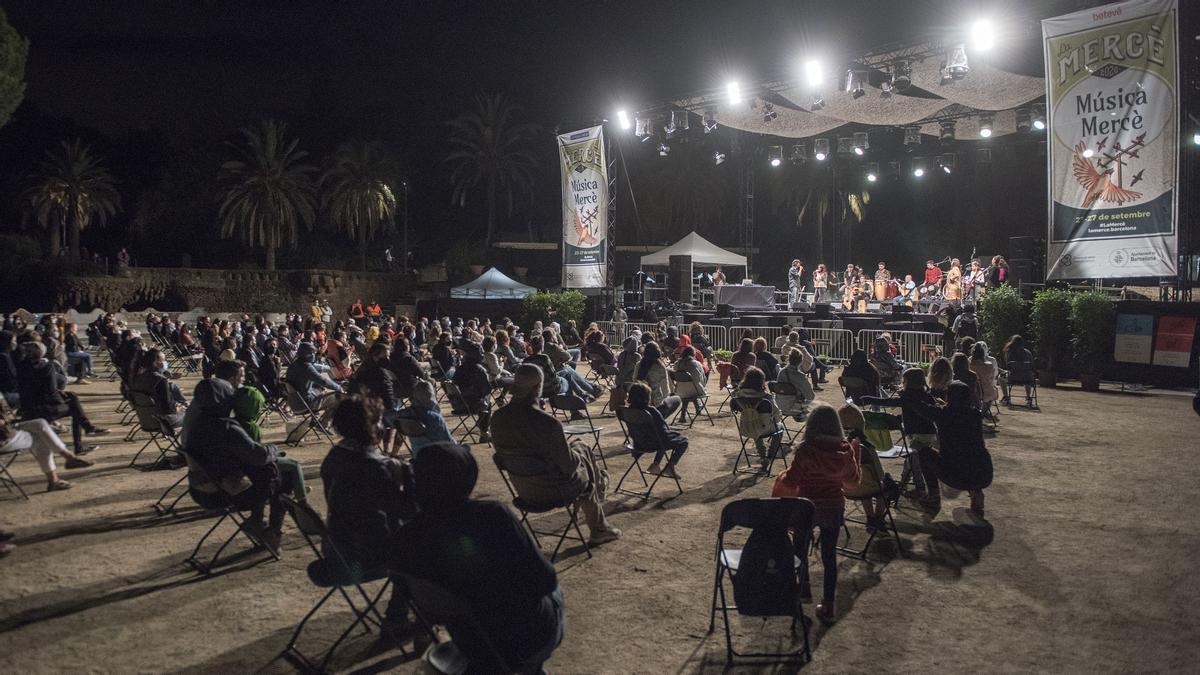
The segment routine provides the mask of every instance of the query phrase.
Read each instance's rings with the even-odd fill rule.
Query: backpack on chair
[[[734,598],[740,614],[756,616],[783,616],[795,614],[796,609],[796,577],[794,561],[794,548],[786,529],[766,528],[756,528],[747,540],[732,578]]]

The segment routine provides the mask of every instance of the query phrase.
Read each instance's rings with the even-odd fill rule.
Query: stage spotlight
[[[782,146],[769,146],[768,151],[768,158],[769,164],[773,167],[777,167],[782,164],[783,154]]]
[[[801,143],[793,145],[791,155],[789,159],[792,163],[797,165],[805,163],[807,159],[807,153],[806,144]]]
[[[865,177],[868,182],[876,182],[878,178],[878,163],[869,163],[866,168],[866,172]]]
[[[892,83],[888,80],[884,80],[881,84],[880,99],[890,99],[892,96],[892,91],[893,87]]]
[[[828,157],[830,148],[830,143],[829,139],[822,138],[814,140],[814,157],[819,161],[823,161]]]
[[[762,108],[763,120],[764,123],[768,123],[777,119],[779,114],[775,110],[773,104],[769,103],[765,103]]]
[[[861,157],[870,146],[869,141],[869,134],[866,132],[855,132],[853,135],[853,152]]]
[[[839,137],[837,140],[837,152],[840,154],[850,154],[854,149],[853,140],[849,137]]]
[[[1046,129],[1045,109],[1042,104],[1035,104],[1032,108],[1032,124],[1033,128],[1040,131]]]
[[[913,159],[912,166],[912,175],[919,178],[924,176],[926,172],[925,161],[923,158]]]
[[[940,85],[946,85],[951,83],[953,79],[947,67],[943,66],[939,71],[940,77]]]
[[[1016,117],[1016,128],[1019,133],[1027,133],[1032,129],[1031,112],[1028,108],[1018,108],[1015,113]]]
[[[977,151],[977,162],[980,164],[992,164],[992,152],[991,148],[979,148]]]
[[[956,159],[954,154],[946,154],[937,156],[937,163],[945,174],[952,174],[955,167],[955,163]]]
[[[807,60],[804,65],[805,76],[807,84],[810,88],[814,88],[820,87],[823,83],[823,74],[820,62],[816,60]]]
[[[920,127],[916,126],[908,126],[904,128],[904,145],[907,147],[921,144],[921,134]]]
[[[1195,132],[1192,137],[1192,141],[1194,145],[1200,145],[1200,132]]]
[[[738,104],[742,101],[739,84],[735,81],[730,81],[727,85],[727,90],[728,102],[731,104]]]
[[[819,95],[814,95],[811,106],[811,111],[815,112],[822,109],[825,105],[825,100]]]
[[[718,126],[715,109],[710,108],[704,113],[703,124],[704,133],[708,134],[714,131]]]
[[[907,60],[899,60],[894,64],[892,82],[896,91],[902,93],[908,90],[911,85],[911,63]]]
[[[619,125],[622,130],[627,130],[631,128],[631,122],[627,112],[623,109],[617,111],[617,117]]]
[[[948,119],[939,121],[939,135],[940,141],[944,144],[948,144],[954,141],[956,137],[956,121],[952,119]]]
[[[667,144],[659,142],[657,150],[660,157],[668,157],[670,150],[670,148]]]
[[[995,44],[995,30],[991,21],[987,19],[980,19],[971,24],[969,33],[971,48],[981,51],[986,51],[991,49]]]
[[[852,98],[857,99],[865,95],[865,90],[863,84],[866,73],[865,71],[851,69],[847,71],[847,77],[846,92],[852,95]]]
[[[719,151],[715,151],[713,156],[715,165],[720,165],[725,161],[726,155]]]
[[[651,135],[651,127],[652,121],[648,118],[638,116],[635,121],[635,136],[645,139]]]
[[[969,64],[965,48],[962,44],[958,44],[951,49],[948,55],[946,63],[946,71],[953,80],[961,80],[969,73]]]
[[[676,126],[677,130],[682,131],[686,131],[690,129],[689,115],[686,110],[675,110],[671,112],[671,118],[672,124]]]
[[[993,133],[993,114],[984,114],[979,117],[980,123],[979,135],[983,138],[990,138]]]

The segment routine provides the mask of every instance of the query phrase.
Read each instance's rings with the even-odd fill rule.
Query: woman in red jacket
[[[816,617],[826,624],[833,623],[837,578],[836,546],[844,515],[845,503],[843,489],[856,486],[861,478],[859,443],[845,439],[838,414],[831,406],[821,405],[810,411],[801,444],[796,451],[791,466],[776,479],[772,495],[776,497],[800,497],[810,499],[815,505],[814,525],[820,529],[821,558],[824,569],[822,602],[816,608]],[[808,570],[808,532],[801,532],[797,550],[801,563],[801,598],[811,597]]]

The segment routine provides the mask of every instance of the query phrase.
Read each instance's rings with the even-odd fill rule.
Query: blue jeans
[[[600,388],[588,381],[572,368],[568,367],[563,367],[557,373],[560,379],[566,381],[567,385],[567,392],[574,393],[582,398],[598,395]]]
[[[77,377],[85,377],[93,375],[92,366],[92,356],[89,352],[83,351],[77,352],[69,352],[66,354],[68,361],[69,372]]]

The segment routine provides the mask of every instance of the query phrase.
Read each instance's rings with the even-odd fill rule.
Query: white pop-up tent
[[[463,285],[452,288],[450,294],[452,299],[522,299],[535,292],[535,288],[520,283],[508,277],[497,269],[492,266],[476,279]]]
[[[705,239],[693,231],[674,244],[651,254],[643,255],[640,261],[642,266],[660,265],[665,266],[669,265],[670,257],[678,255],[691,256],[692,265],[724,265],[745,267],[747,263],[746,257],[721,248]]]

